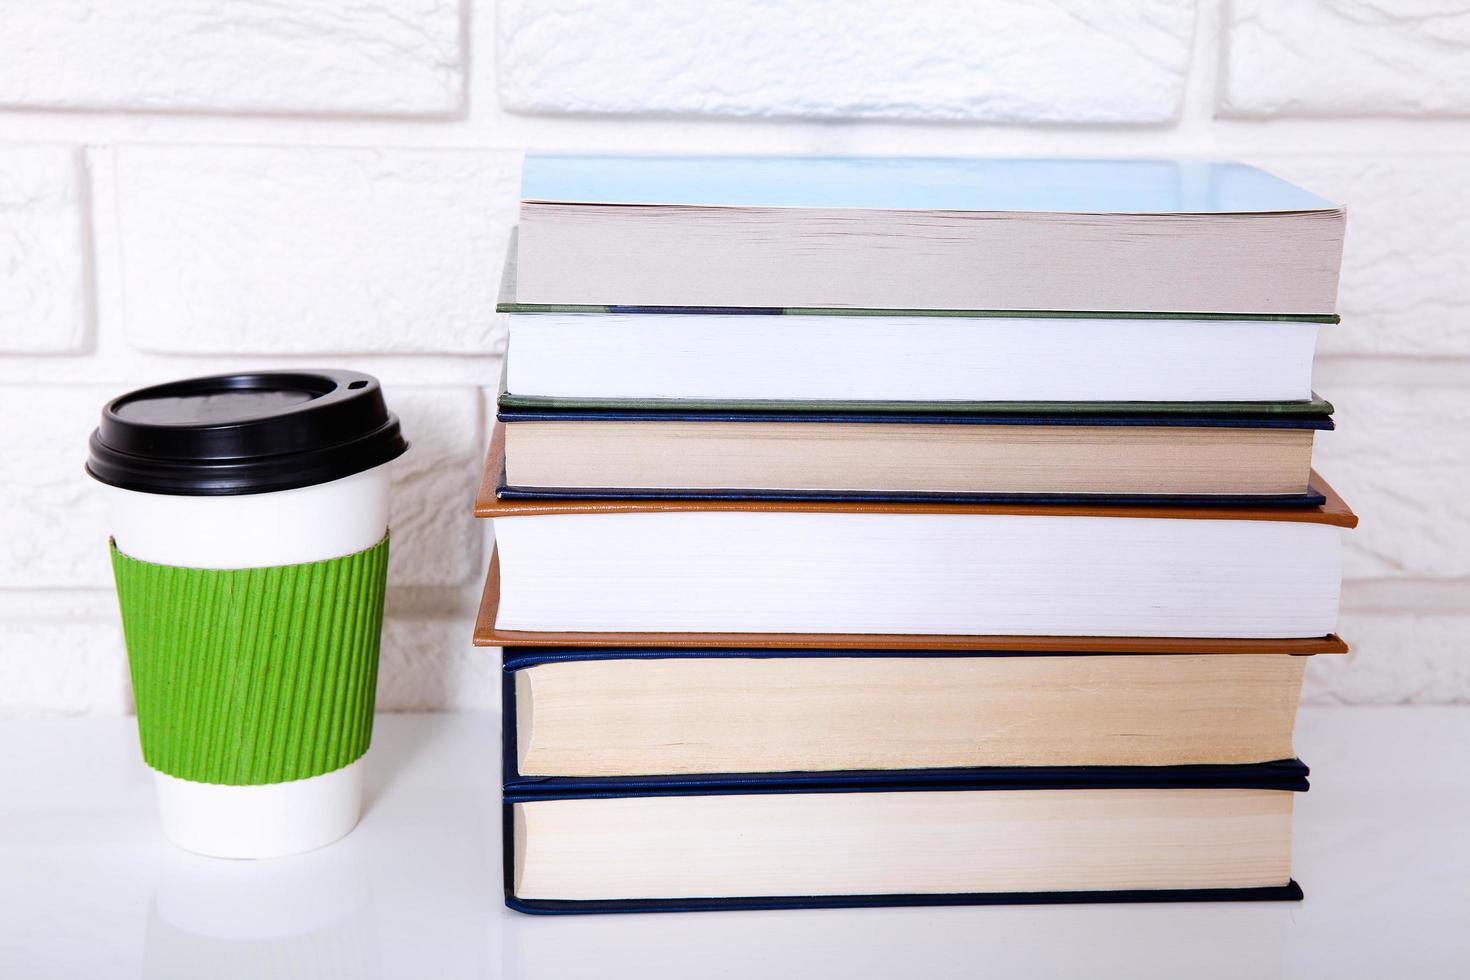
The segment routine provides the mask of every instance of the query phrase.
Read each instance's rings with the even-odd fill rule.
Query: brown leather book
[[[498,500],[494,491],[503,445],[496,432],[475,514],[507,520],[499,529],[506,549],[533,541],[516,517],[608,516],[617,523],[588,522],[585,548],[568,525],[549,525],[552,561],[568,561],[564,615],[539,598],[501,614],[498,554],[494,556],[474,640],[482,645],[795,646],[799,648],[986,649],[1097,652],[1342,652],[1341,640],[1326,637],[1336,620],[1336,538],[1207,532],[1208,522],[1345,527],[1357,526],[1357,517],[1323,479],[1313,478],[1327,500],[1319,507],[1156,507],[1152,505],[968,504],[933,502],[664,500]],[[751,545],[763,524],[756,515],[834,517],[858,524],[820,526],[826,561],[856,560],[852,589],[882,589],[883,559],[844,543],[844,535],[866,535],[866,516],[876,517],[872,532],[884,534],[883,523],[927,513],[950,520],[946,529],[914,531],[918,525],[891,525],[926,537],[898,545],[895,560],[916,548],[948,548],[951,534],[968,533],[956,517],[1100,517],[1165,525],[1126,539],[1174,541],[1150,559],[1148,547],[1133,551],[1115,583],[1098,572],[1095,548],[1116,548],[1117,536],[1097,528],[1064,545],[1081,525],[1059,525],[1036,538],[1004,539],[1018,525],[998,525],[975,538],[980,548],[1008,540],[991,574],[1016,574],[1024,579],[991,579],[1000,590],[974,595],[981,605],[945,603],[938,591],[948,582],[942,569],[931,573],[932,583],[918,582],[911,568],[901,581],[910,597],[863,605],[841,589],[790,616],[765,610],[758,602],[782,602],[770,588],[756,588],[750,619],[732,615],[729,603],[694,607],[677,598],[664,617],[648,604],[664,591],[642,591],[637,574],[689,576],[701,543],[681,537],[695,526],[628,525],[629,516],[745,517],[734,540],[725,560],[732,585],[752,580],[727,560],[738,551],[744,561],[802,561],[801,554],[779,556],[784,535]],[[648,600],[625,607],[595,583],[598,563],[606,570],[610,547],[628,550],[628,578],[613,581]],[[1048,630],[1054,607],[1041,600],[1035,578],[1050,563],[1073,602]],[[1166,571],[1197,547],[1208,549],[1218,567],[1184,583]],[[685,556],[648,573],[641,541]],[[540,562],[534,584],[516,579],[517,589],[554,589],[561,573]],[[1191,595],[1208,595],[1190,629],[1171,629],[1180,614],[1192,615]],[[1095,558],[1073,568],[1066,557],[1068,547]],[[1146,597],[1159,588],[1170,600],[1161,607]],[[1240,571],[1249,567],[1262,578],[1245,584]],[[921,615],[933,633],[907,626]],[[1151,573],[1138,561],[1163,563]],[[938,620],[918,611],[932,606]]]

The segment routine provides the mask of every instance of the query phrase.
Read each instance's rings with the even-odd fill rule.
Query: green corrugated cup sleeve
[[[154,769],[185,780],[225,785],[257,785],[297,780],[333,771],[359,759],[370,745],[388,556],[387,535],[375,547],[336,559],[274,567],[217,570],[169,566],[135,560],[112,547],[112,558],[127,647],[144,760]]]

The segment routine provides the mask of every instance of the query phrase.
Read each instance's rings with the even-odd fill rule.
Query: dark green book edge
[[[674,416],[701,412],[833,414],[874,415],[967,414],[1070,417],[1083,416],[1143,417],[1154,416],[1191,416],[1241,418],[1327,419],[1334,413],[1334,406],[1315,392],[1309,400],[1219,402],[1215,401],[1171,402],[1124,401],[1104,402],[988,401],[905,401],[730,399],[621,399],[515,395],[507,391],[508,357],[503,361],[497,396],[497,409],[504,411],[555,411],[667,412]]]
[[[776,412],[810,414],[906,414],[967,414],[1070,417],[1089,416],[1140,417],[1175,416],[1248,418],[1328,418],[1334,411],[1332,404],[1314,393],[1311,400],[1223,402],[1123,402],[859,401],[653,399],[599,399],[516,395],[502,390],[498,398],[498,408],[509,411],[593,411],[668,412],[674,415],[702,412]]]
[[[867,317],[900,316],[973,318],[1126,319],[1253,321],[1281,321],[1338,324],[1341,318],[1335,314],[1203,313],[1161,312],[1010,310],[960,310],[805,307],[691,307],[521,303],[516,300],[518,228],[511,229],[496,310],[501,313],[684,314],[789,315]]]

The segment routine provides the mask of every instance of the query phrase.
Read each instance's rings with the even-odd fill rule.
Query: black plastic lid
[[[408,449],[397,416],[387,410],[377,378],[354,371],[313,369],[232,374],[191,379],[145,388],[117,397],[104,407],[99,428],[91,434],[86,471],[101,482],[126,489],[170,495],[247,495],[316,485],[359,473],[394,459]]]

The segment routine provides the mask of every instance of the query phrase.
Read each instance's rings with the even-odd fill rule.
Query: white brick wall
[[[1470,112],[1470,8],[1457,0],[1233,0],[1228,31],[1229,58],[1224,77],[1222,109],[1243,116],[1309,115],[1349,117],[1362,113],[1415,115]]]
[[[0,716],[119,714],[131,712],[132,706],[121,627],[116,622],[42,619],[16,622],[0,622]]]
[[[491,345],[498,274],[501,267],[518,196],[519,155],[493,151],[157,146],[126,145],[114,151],[118,235],[98,260],[116,264],[122,285],[121,326],[130,344],[147,351],[201,353],[477,353]]]
[[[502,0],[499,11],[500,94],[506,108],[526,112],[708,113],[747,116],[1095,123],[1148,123],[1174,120],[1188,70],[1195,11],[1193,0],[1151,0],[1123,5],[1106,0],[925,0],[897,5],[885,0],[726,0],[711,4],[648,3],[643,0]]]
[[[1345,495],[1363,519],[1360,528],[1346,538],[1345,574],[1352,581],[1417,577],[1470,583],[1470,513],[1458,488],[1470,487],[1470,403],[1465,386],[1343,386],[1331,390],[1338,430],[1322,437],[1316,466]]]
[[[0,104],[23,107],[102,108],[142,111],[340,112],[380,115],[452,113],[463,106],[463,55],[459,3],[451,0],[209,0],[0,0]]]
[[[0,145],[0,352],[41,353],[80,350],[86,338],[88,310],[85,279],[89,244],[86,233],[80,155],[74,147]]]
[[[1254,161],[1348,205],[1341,325],[1325,334],[1316,385],[1339,405],[1339,431],[1320,438],[1320,467],[1350,498],[1365,522],[1349,541],[1343,627],[1355,653],[1312,665],[1308,697],[1326,702],[1470,702],[1470,507],[1461,488],[1470,482],[1470,34],[1462,4],[1422,0],[1156,0],[1128,5],[1091,0],[914,0],[910,3],[742,0],[692,5],[606,0],[325,0],[302,6],[270,0],[64,0],[43,4],[0,0],[0,404],[5,469],[0,494],[0,714],[119,713],[131,705],[106,561],[101,489],[81,474],[86,436],[106,396],[171,377],[252,367],[333,363],[378,374],[415,445],[395,476],[393,564],[379,700],[386,709],[492,706],[497,688],[494,657],[468,645],[485,537],[468,516],[504,340],[492,307],[522,150],[1059,156],[1203,156]]]

